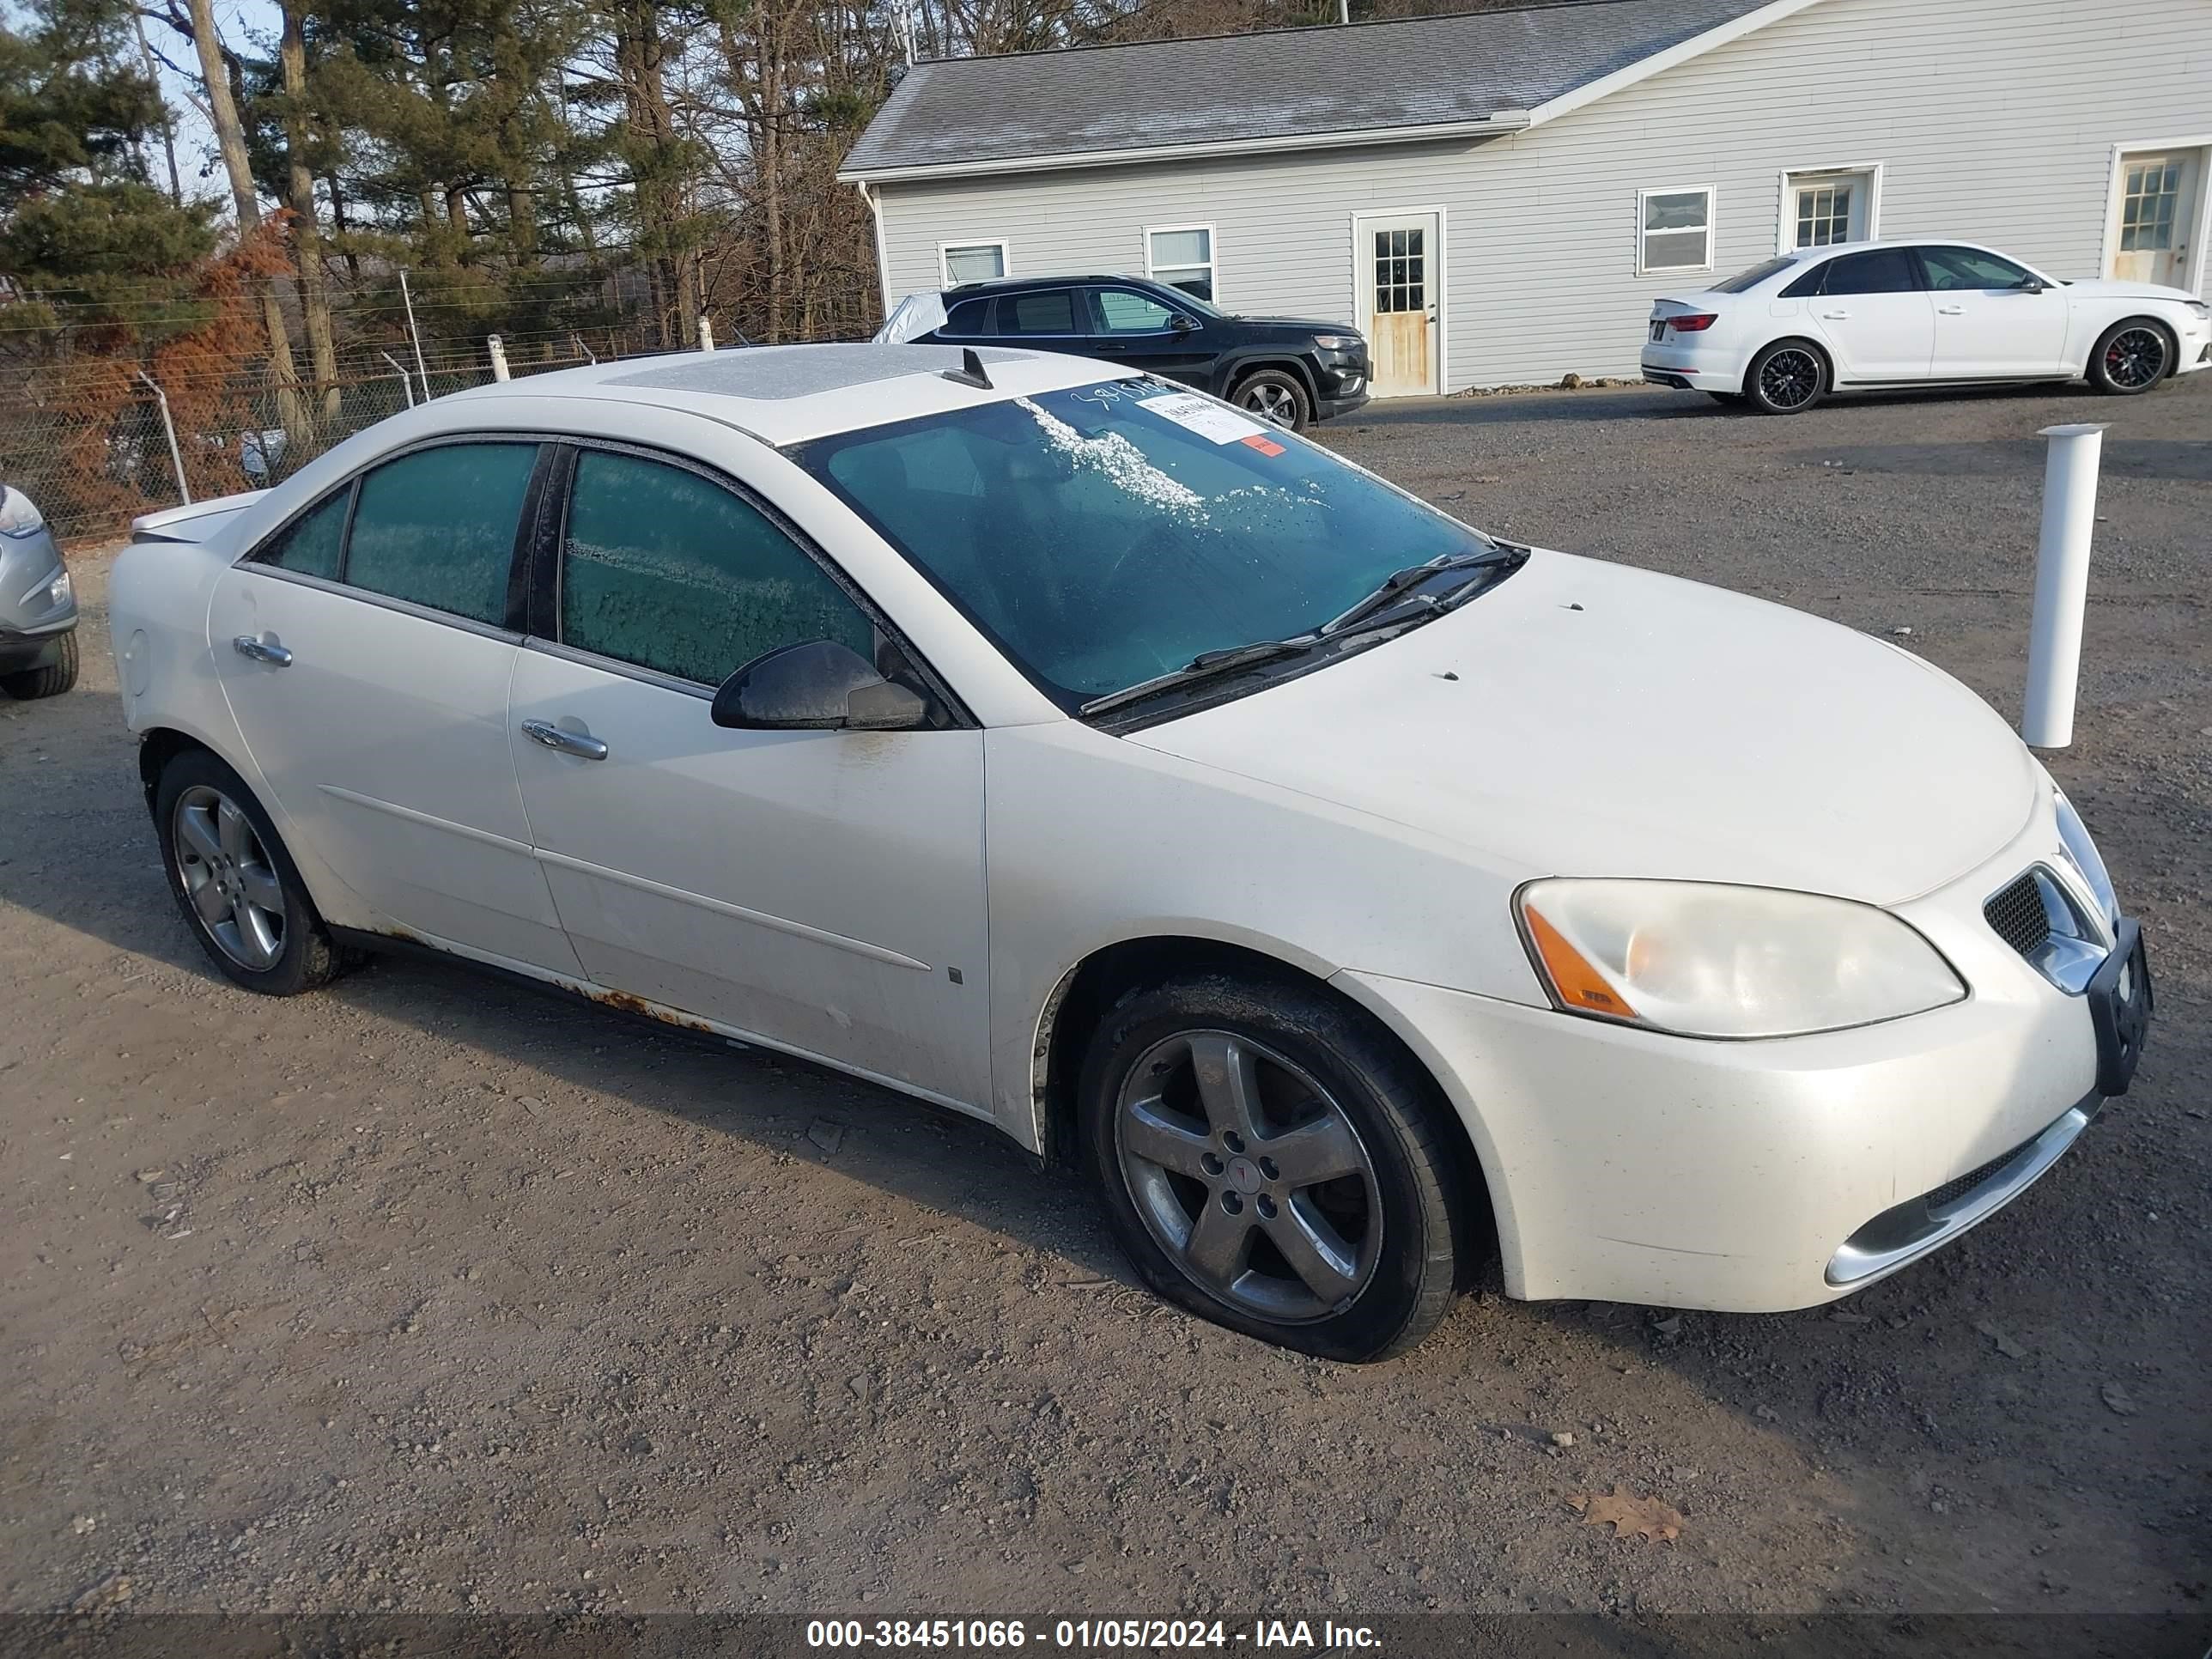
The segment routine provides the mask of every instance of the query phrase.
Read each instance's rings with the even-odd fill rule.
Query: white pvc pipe
[[[510,380],[509,368],[501,337],[495,334],[488,337],[487,343],[494,380],[497,382],[505,382]]]
[[[2028,746],[2047,749],[2067,748],[2072,741],[2104,424],[2083,424],[2049,428],[2040,434],[2050,440],[2021,734]]]
[[[702,353],[712,353],[716,349],[710,319],[703,313],[697,318],[698,349]]]

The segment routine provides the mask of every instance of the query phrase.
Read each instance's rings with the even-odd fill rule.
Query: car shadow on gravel
[[[1838,467],[1848,471],[1942,477],[1963,476],[2040,477],[2045,466],[2046,446],[2039,437],[1952,444],[1829,447],[1796,451],[1786,459],[1800,465]],[[2102,448],[2101,471],[2107,477],[2212,483],[2212,445],[2185,441],[2107,438]]]

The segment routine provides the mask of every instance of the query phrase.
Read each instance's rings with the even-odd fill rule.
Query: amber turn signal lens
[[[1556,997],[1565,1007],[1626,1019],[1637,1019],[1636,1012],[1572,945],[1535,909],[1523,906],[1532,941]]]

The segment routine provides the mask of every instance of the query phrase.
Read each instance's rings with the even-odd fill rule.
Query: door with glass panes
[[[1358,216],[1354,222],[1356,296],[1360,325],[1370,343],[1372,368],[1371,394],[1377,398],[1436,394],[1441,392],[1440,276],[1442,251],[1440,215],[1433,211]]]
[[[2202,150],[2124,155],[2118,181],[2119,220],[2113,241],[2110,275],[2116,278],[2187,289],[2194,287],[2189,258],[2197,227],[2203,167]]]

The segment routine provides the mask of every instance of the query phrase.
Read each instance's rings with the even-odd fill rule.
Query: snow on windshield
[[[1016,398],[1016,404],[1035,419],[1050,447],[1078,467],[1095,472],[1131,495],[1162,508],[1206,518],[1204,497],[1159,469],[1121,432],[1109,432],[1093,438],[1086,436],[1030,399]]]

